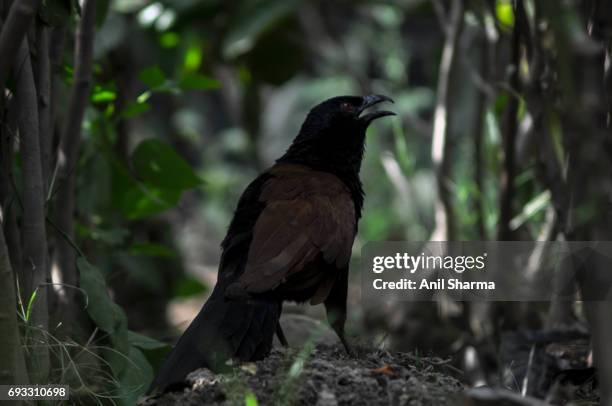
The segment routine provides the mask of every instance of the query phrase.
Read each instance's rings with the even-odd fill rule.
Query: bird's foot
[[[340,339],[348,356],[351,358],[356,358],[358,357],[358,353],[355,348],[351,345],[345,337],[341,337]]]
[[[277,323],[276,334],[281,344],[284,348],[288,348],[289,346],[288,342],[280,324],[280,320],[278,324]]]

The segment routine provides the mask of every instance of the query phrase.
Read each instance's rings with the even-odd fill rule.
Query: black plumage
[[[245,361],[261,359],[270,352],[275,332],[282,333],[279,322],[283,301],[324,303],[330,323],[349,352],[350,349],[344,337],[349,259],[363,205],[364,195],[359,176],[364,150],[366,128],[374,119],[394,114],[385,110],[362,115],[365,109],[380,102],[392,100],[384,96],[372,95],[366,97],[342,96],[327,100],[312,109],[287,152],[268,170],[253,181],[241,196],[227,234],[221,245],[222,252],[217,283],[210,298],[177,343],[153,382],[152,388],[165,389],[184,380],[188,373],[200,367],[207,367],[213,370],[223,369],[229,358]]]

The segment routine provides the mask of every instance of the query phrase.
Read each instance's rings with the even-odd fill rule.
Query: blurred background
[[[48,57],[50,73],[50,162],[42,170],[48,196],[46,236],[49,254],[45,263],[54,285],[49,297],[47,332],[75,345],[98,343],[102,354],[108,346],[146,363],[144,376],[128,376],[124,364],[105,355],[116,381],[133,383],[149,380],[166,350],[196,314],[214,285],[222,240],[240,195],[249,182],[284,153],[312,105],[337,95],[385,94],[393,98],[397,117],[379,121],[368,130],[366,155],[361,174],[366,197],[351,270],[349,329],[366,341],[390,349],[431,351],[443,356],[478,352],[479,361],[470,382],[487,381],[501,369],[498,348],[500,331],[523,331],[561,324],[579,332],[583,364],[590,350],[582,310],[572,305],[552,310],[546,305],[472,309],[454,303],[443,307],[426,304],[371,306],[360,301],[359,254],[364,242],[376,240],[579,240],[610,239],[612,183],[610,125],[612,9],[605,0],[542,2],[534,0],[405,0],[401,1],[213,0],[100,0],[95,1],[45,0],[26,39],[34,68]],[[3,159],[18,188],[3,180],[4,229],[13,269],[22,269],[17,238],[24,213],[15,202],[28,175],[22,167],[18,142],[10,140],[20,106],[12,102],[19,90],[9,81],[2,105],[5,143]],[[62,173],[68,123],[73,122],[75,99],[71,90],[81,83],[74,48],[87,39],[85,21],[94,21],[92,66],[77,154],[67,155],[75,170]],[[287,323],[315,325],[323,314],[322,309],[288,305],[285,316],[302,315]],[[32,289],[19,292],[21,308],[29,310]],[[74,202],[60,190],[74,180]],[[80,290],[66,288],[66,284],[77,285],[90,295],[85,308]],[[4,0],[2,15],[6,19],[12,1]],[[51,358],[65,359],[66,355],[53,349]],[[21,322],[31,323],[26,310]],[[85,385],[84,398],[94,386]]]

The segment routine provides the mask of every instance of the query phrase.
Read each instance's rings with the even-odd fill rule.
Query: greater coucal
[[[152,388],[164,389],[171,385],[182,382],[188,373],[200,367],[221,370],[229,358],[245,361],[261,359],[270,352],[274,334],[278,333],[281,342],[286,343],[279,322],[283,301],[324,303],[330,323],[344,345],[350,351],[344,335],[349,259],[363,205],[364,194],[359,174],[364,151],[365,135],[368,125],[377,118],[395,114],[386,110],[361,115],[365,109],[378,103],[392,100],[386,96],[370,95],[365,97],[344,96],[328,99],[311,110],[287,152],[246,188],[239,201],[227,234],[221,245],[222,249],[217,283],[210,297],[170,354],[152,384]]]

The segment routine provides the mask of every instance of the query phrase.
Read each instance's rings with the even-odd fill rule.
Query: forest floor
[[[252,363],[242,364],[230,374],[216,375],[206,369],[197,370],[189,375],[187,385],[182,391],[167,393],[155,398],[144,399],[140,404],[149,406],[176,405],[315,405],[323,406],[348,405],[459,405],[464,386],[446,370],[452,368],[441,359],[421,357],[405,353],[360,349],[357,357],[349,357],[341,346],[320,344],[302,349],[274,349],[266,359]]]
[[[141,406],[186,405],[239,405],[243,406],[294,405],[302,406],[371,405],[456,405],[483,406],[503,404],[509,406],[531,406],[568,404],[573,401],[581,405],[598,405],[598,385],[593,368],[589,360],[589,337],[579,328],[565,331],[543,330],[508,332],[502,336],[497,362],[501,363],[502,374],[491,368],[482,369],[488,362],[486,347],[481,348],[483,365],[478,364],[463,371],[457,369],[458,363],[412,351],[401,352],[376,349],[369,340],[353,340],[353,345],[360,341],[356,356],[349,356],[334,333],[326,324],[308,316],[287,312],[282,316],[283,328],[292,348],[283,348],[277,340],[270,355],[262,361],[237,365],[228,374],[215,374],[206,369],[197,370],[189,375],[184,386],[175,391],[140,400]],[[493,386],[469,389],[489,381]]]

